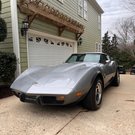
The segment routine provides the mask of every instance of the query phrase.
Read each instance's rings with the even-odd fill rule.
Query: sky
[[[104,11],[104,14],[102,16],[102,36],[104,36],[104,33],[108,31],[111,33],[115,28],[116,22],[121,19],[123,18],[132,16],[132,14],[127,8],[124,0],[97,0],[97,1],[101,7]]]

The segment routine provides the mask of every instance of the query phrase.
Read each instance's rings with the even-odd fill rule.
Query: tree
[[[117,55],[116,55],[118,52],[118,47],[117,49],[118,43],[116,34],[113,35],[113,37],[110,37],[108,32],[106,32],[103,38],[102,43],[102,49],[104,53],[106,53],[115,59],[117,58]]]
[[[127,50],[121,50],[119,54],[118,62],[121,66],[122,65],[127,69],[131,68],[135,63],[135,59],[129,54]]]
[[[106,32],[103,38],[102,43],[102,49],[104,53],[106,53],[116,61],[118,62],[119,55],[119,51],[117,37],[115,33],[113,36],[114,37],[110,37],[108,34],[108,32]]]
[[[114,34],[112,38],[111,45],[115,48],[117,48],[118,44],[118,42],[116,34]]]
[[[108,32],[106,32],[103,38],[102,42],[103,48],[103,52],[108,54],[120,65],[122,65],[127,69],[131,67],[135,64],[135,45],[129,45],[127,44],[123,47],[124,46],[120,47],[119,47],[119,40],[117,40],[121,37],[118,38],[116,34],[113,34],[113,35],[111,38],[108,34]],[[120,43],[124,43],[122,42],[120,42]]]
[[[110,50],[111,48],[110,52],[110,56],[114,58],[112,59],[115,59],[117,62],[119,55],[119,53],[118,42],[116,34],[114,34],[111,40],[111,45]]]
[[[129,18],[127,19],[123,19],[118,21],[117,24],[116,31],[118,39],[119,47],[122,51],[127,51],[128,54],[131,55],[132,58],[135,59],[135,25],[134,20],[133,18]]]
[[[129,19],[126,18],[124,19],[118,20],[116,24],[116,28],[114,29],[116,29],[116,33],[119,41],[119,45],[120,44],[124,46],[126,46],[134,43],[135,37],[135,26],[134,19],[132,18],[127,18]]]
[[[130,11],[135,12],[135,0],[128,0],[124,1],[124,5],[126,1],[126,3],[127,7]]]
[[[104,35],[102,42],[102,51],[105,53],[110,54],[110,47],[111,43],[110,42],[110,38],[108,34],[108,30]]]

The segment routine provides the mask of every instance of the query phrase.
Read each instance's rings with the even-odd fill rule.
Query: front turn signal
[[[57,96],[56,100],[59,101],[64,101],[65,97],[63,96]]]
[[[83,96],[83,93],[82,92],[78,92],[77,91],[76,96],[79,97]]]

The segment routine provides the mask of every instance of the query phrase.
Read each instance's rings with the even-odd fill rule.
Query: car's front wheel
[[[93,85],[90,90],[89,92],[83,101],[83,104],[84,108],[88,109],[89,110],[96,110],[100,108],[102,100],[103,90],[103,83],[101,79],[99,78],[97,78],[93,84]]]

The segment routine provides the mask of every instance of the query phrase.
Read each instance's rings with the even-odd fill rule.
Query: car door
[[[107,84],[110,80],[112,77],[112,71],[113,73],[112,68],[112,64],[110,59],[109,56],[108,56],[105,54],[101,54],[100,59],[100,63],[104,64],[102,65],[103,67],[104,76],[105,84]]]

